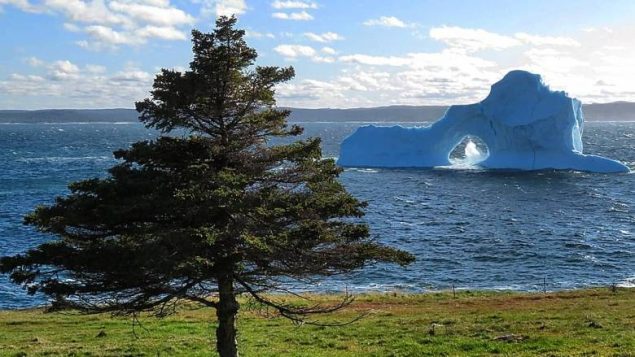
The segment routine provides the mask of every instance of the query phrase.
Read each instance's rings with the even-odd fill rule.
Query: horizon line
[[[462,105],[460,104],[422,104],[418,105],[412,104],[389,104],[387,105],[381,105],[365,107],[318,107],[314,108],[306,107],[278,106],[278,108],[287,109],[314,110],[343,110],[366,109],[388,108],[393,107],[449,107],[453,105]],[[47,111],[47,110],[52,111],[57,110],[61,111],[66,110],[72,111],[87,110],[136,110],[135,108],[115,107],[104,107],[100,108],[51,108],[29,109],[0,109],[0,111],[20,111],[24,112]],[[582,103],[583,106],[594,105],[621,104],[635,104],[635,101],[614,101],[610,102],[600,102]]]

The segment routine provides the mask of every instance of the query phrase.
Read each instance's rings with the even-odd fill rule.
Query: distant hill
[[[635,103],[620,101],[622,102],[617,102],[601,104],[595,104],[583,105],[583,109],[585,120],[592,121],[635,121]]]
[[[52,109],[28,111],[24,110],[0,110],[0,122],[7,123],[7,122],[22,123],[44,123],[48,122],[53,123],[78,122],[132,122],[138,120],[138,113],[132,109],[120,109]]]
[[[346,121],[359,121],[372,122],[376,121],[397,122],[411,122],[434,121],[443,116],[448,107],[446,106],[388,106],[384,107],[343,109],[311,109],[287,108],[292,110],[291,120],[312,122],[319,121],[335,122]],[[612,103],[583,105],[583,110],[586,121],[635,121],[635,103],[631,102],[614,102]]]
[[[414,122],[435,121],[443,115],[448,107],[442,106],[387,106],[383,107],[342,109],[318,109],[286,108],[292,111],[290,121],[319,122],[342,122],[346,121],[369,122]],[[37,110],[33,111],[15,110],[0,110],[0,123],[41,123],[48,122],[52,123],[65,122],[134,122],[138,120],[138,113],[132,109],[89,109],[83,110],[63,109],[59,110]],[[635,120],[635,102],[614,102],[602,104],[589,104],[583,106],[586,121],[630,121]]]
[[[289,108],[292,112],[289,120],[312,122],[321,121],[332,122],[353,121],[376,122],[386,121],[403,122],[411,122],[434,121],[443,116],[448,107],[445,106],[387,106],[383,107],[342,109],[311,109]]]

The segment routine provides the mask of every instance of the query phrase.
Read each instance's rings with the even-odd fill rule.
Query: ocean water
[[[453,169],[415,170],[346,169],[340,178],[350,192],[369,203],[366,216],[374,237],[387,244],[407,250],[416,256],[417,261],[406,268],[390,265],[374,265],[349,275],[332,277],[306,289],[320,291],[340,291],[391,290],[422,291],[451,288],[472,289],[554,290],[615,284],[635,287],[635,174],[597,174],[574,172],[490,172],[460,166]],[[136,123],[72,123],[68,124],[0,124],[0,255],[16,254],[51,238],[21,224],[22,217],[37,205],[51,203],[55,196],[67,193],[67,183],[80,179],[106,175],[105,170],[116,162],[110,152],[139,140],[153,138],[157,134]],[[584,136],[585,152],[619,159],[635,170],[635,122],[586,123]],[[303,123],[305,135],[322,137],[324,156],[337,157],[340,141],[364,123],[325,123]],[[46,300],[41,296],[28,296],[18,287],[9,283],[6,276],[0,276],[0,309],[38,305]]]

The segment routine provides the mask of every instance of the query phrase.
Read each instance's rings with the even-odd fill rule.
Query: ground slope
[[[360,296],[352,307],[321,321],[343,321],[367,313],[366,317],[356,323],[341,327],[296,326],[283,319],[263,317],[264,312],[244,305],[239,318],[239,343],[243,356],[472,356],[495,354],[521,356],[635,356],[635,289],[603,289],[548,293],[492,293],[476,292],[442,293],[409,295],[395,294],[373,294]],[[136,327],[136,339],[129,319],[106,316],[80,316],[74,313],[43,314],[41,310],[0,311],[0,356],[39,355],[176,355],[199,356],[208,355],[213,344],[214,314],[207,309],[195,310],[184,309],[176,315],[162,320],[146,317],[140,319],[147,330]],[[318,299],[333,300],[335,296],[318,296]]]

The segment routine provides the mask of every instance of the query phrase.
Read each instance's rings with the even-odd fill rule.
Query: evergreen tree
[[[301,134],[301,128],[285,124],[289,112],[275,108],[274,86],[294,77],[294,68],[253,66],[258,54],[243,41],[244,31],[235,29],[236,18],[219,17],[212,33],[192,32],[193,58],[188,71],[163,70],[155,78],[151,98],[135,104],[142,122],[166,134],[154,140],[138,142],[113,154],[121,161],[109,170],[109,177],[102,179],[90,179],[69,184],[70,194],[56,199],[55,204],[39,207],[25,218],[25,223],[58,237],[23,254],[0,259],[0,270],[31,293],[41,292],[53,297],[53,308],[73,308],[92,313],[108,312],[130,314],[149,311],[162,315],[172,312],[179,301],[188,300],[215,309],[218,321],[216,348],[221,356],[237,356],[235,319],[239,308],[236,295],[246,294],[290,319],[301,321],[309,314],[332,311],[351,302],[350,295],[334,306],[297,307],[282,303],[262,293],[282,288],[282,282],[299,281],[348,272],[376,261],[408,264],[413,258],[409,254],[380,244],[369,237],[368,226],[359,222],[365,204],[350,195],[336,179],[341,172],[332,159],[322,159],[319,139],[314,138],[283,145],[272,145],[267,139]]]

